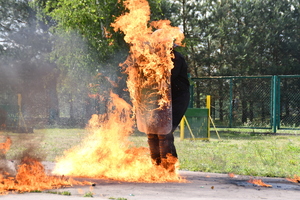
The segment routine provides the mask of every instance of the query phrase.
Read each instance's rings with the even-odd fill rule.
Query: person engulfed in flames
[[[137,84],[134,86],[135,102],[137,126],[140,131],[147,134],[150,151],[150,155],[152,160],[155,165],[160,165],[170,171],[174,171],[177,160],[177,154],[174,142],[174,137],[173,133],[178,126],[188,106],[190,97],[189,88],[188,71],[188,67],[184,58],[180,53],[173,49],[179,45],[174,43],[174,34],[169,32],[168,30],[158,29],[151,34],[149,41],[143,44],[144,53],[134,59],[135,62],[131,70],[135,71],[135,80]],[[145,53],[147,48],[149,48],[149,54]],[[179,30],[173,32],[178,34]]]
[[[163,129],[160,133],[159,127],[157,127],[156,132],[147,132],[148,142],[150,150],[150,154],[151,158],[156,165],[161,165],[168,170],[173,171],[174,169],[174,165],[177,161],[177,154],[176,149],[174,143],[174,137],[173,133],[178,126],[188,106],[190,98],[189,87],[189,82],[187,73],[188,71],[188,67],[185,60],[183,56],[173,48],[171,52],[174,67],[171,71],[171,113],[172,118],[168,120],[171,121],[172,125],[171,131],[165,135]],[[160,111],[161,115],[165,112]],[[174,48],[178,45],[174,44]]]
[[[128,58],[121,65],[128,75],[127,81],[127,85],[135,112],[138,130],[147,134],[151,157],[156,165],[161,165],[170,171],[174,170],[175,163],[177,162],[177,154],[175,149],[173,132],[177,127],[187,108],[189,103],[189,83],[187,73],[187,65],[182,55],[174,50],[174,44],[180,45],[185,36],[178,27],[172,27],[169,20],[150,21],[150,7],[147,0],[125,0],[124,4],[128,12],[125,13],[116,19],[111,25],[117,33],[120,29],[124,34],[124,41],[129,44],[130,49]]]

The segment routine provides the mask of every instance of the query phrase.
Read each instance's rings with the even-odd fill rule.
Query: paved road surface
[[[58,191],[69,191],[73,195],[69,196],[45,193],[36,193],[12,194],[1,196],[0,198],[4,200],[12,200],[16,199],[21,200],[58,200],[87,199],[87,197],[83,197],[85,193],[92,191],[93,193],[93,199],[106,199],[139,200],[200,200],[204,199],[211,200],[241,200],[239,199],[248,200],[264,199],[275,200],[283,200],[287,199],[292,200],[300,200],[300,183],[293,183],[281,178],[275,178],[253,177],[261,180],[265,183],[273,186],[270,188],[257,186],[247,182],[252,177],[244,176],[236,176],[232,178],[225,174],[219,174],[198,172],[180,171],[180,175],[184,176],[190,182],[186,183],[130,183],[97,179],[85,179],[96,183],[96,186],[77,186],[70,188],[59,189]]]

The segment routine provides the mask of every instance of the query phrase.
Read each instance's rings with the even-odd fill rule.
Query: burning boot
[[[162,164],[161,163],[160,151],[159,146],[159,139],[157,134],[147,134],[148,138],[148,142],[150,151],[150,154],[153,164],[158,165]]]
[[[161,161],[161,166],[165,168],[167,171],[171,172],[175,172],[176,166],[176,165],[178,159],[170,154],[169,155],[168,153],[167,158],[162,158]]]
[[[171,172],[174,172],[175,170],[175,164],[177,161],[177,154],[176,149],[174,143],[174,137],[173,133],[170,133],[166,135],[160,135],[158,136],[159,140],[159,146],[161,161],[161,165],[166,169]]]

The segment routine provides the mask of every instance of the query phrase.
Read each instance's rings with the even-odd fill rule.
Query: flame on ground
[[[261,180],[259,179],[251,179],[247,182],[260,186],[267,187],[272,187],[272,185],[266,184]]]
[[[66,151],[64,156],[58,159],[57,163],[53,172],[54,174],[72,176],[88,177],[110,179],[131,182],[185,182],[185,180],[179,176],[177,172],[170,173],[169,171],[160,166],[154,166],[151,162],[148,148],[143,147],[137,148],[128,140],[128,136],[133,132],[134,121],[132,118],[132,107],[117,95],[111,92],[111,98],[108,107],[109,112],[103,115],[93,115],[89,123],[89,128],[90,134],[83,140],[82,144]]]
[[[10,148],[12,142],[11,141],[10,137],[7,137],[5,142],[4,143],[0,143],[0,153],[5,154],[6,154],[6,153]]]
[[[112,25],[115,31],[120,30],[125,34],[124,40],[130,45],[130,55],[126,61],[121,65],[128,75],[127,85],[132,99],[133,108],[122,99],[112,92],[110,102],[107,107],[108,113],[101,115],[93,115],[89,123],[90,135],[84,140],[82,144],[67,151],[63,157],[59,158],[57,164],[53,173],[64,175],[85,177],[104,178],[133,182],[184,182],[185,180],[180,177],[177,172],[170,172],[161,166],[154,166],[151,161],[149,154],[149,149],[144,147],[139,148],[133,147],[133,144],[128,141],[128,136],[133,132],[135,112],[136,108],[150,114],[143,117],[142,123],[137,123],[140,131],[148,133],[144,128],[140,129],[139,125],[145,123],[146,128],[150,124],[163,130],[164,122],[170,121],[170,115],[165,115],[164,120],[157,119],[161,116],[152,110],[166,109],[171,107],[169,90],[170,80],[170,73],[173,66],[171,51],[175,39],[176,44],[180,44],[184,36],[177,27],[170,26],[170,21],[166,20],[156,21],[149,24],[150,16],[150,6],[146,0],[124,0],[124,4],[128,12],[117,18]],[[158,29],[159,31],[152,32],[154,29]],[[165,128],[165,132],[169,131]]]
[[[82,182],[74,180],[71,178],[60,177],[50,176],[45,173],[44,166],[38,161],[29,157],[25,157],[22,161],[21,165],[19,166],[18,171],[16,177],[10,177],[4,178],[1,174],[0,179],[0,194],[6,194],[10,191],[16,192],[20,192],[41,191],[49,189],[53,189],[65,187],[69,187],[75,185],[92,185],[88,182]]]
[[[286,178],[287,180],[291,182],[300,183],[300,176],[296,175],[294,175],[294,178]]]
[[[44,167],[38,160],[28,157],[22,158],[19,166],[15,166],[14,162],[6,160],[5,157],[6,152],[8,151],[12,142],[8,136],[4,143],[0,143],[0,149],[1,157],[0,164],[1,162],[0,171],[0,194],[6,194],[10,192],[21,192],[40,191],[48,189],[52,189],[56,188],[67,187],[74,185],[92,185],[88,182],[84,182],[76,181],[70,178],[60,177],[51,176],[46,174]]]

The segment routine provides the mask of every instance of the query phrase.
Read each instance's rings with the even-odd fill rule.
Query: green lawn
[[[280,136],[230,132],[220,133],[221,141],[214,133],[209,141],[196,140],[194,141],[188,140],[180,141],[179,137],[175,137],[175,143],[178,153],[181,170],[199,171],[223,173],[231,173],[243,175],[279,177],[292,177],[295,175],[300,175],[300,136],[294,135],[278,135]],[[36,129],[34,134],[6,133],[1,133],[1,142],[5,141],[6,136],[10,136],[12,140],[12,144],[11,148],[7,153],[7,159],[16,159],[25,152],[32,156],[39,157],[44,160],[51,161],[55,161],[56,157],[62,155],[64,151],[79,143],[89,133],[82,129]],[[143,134],[134,134],[129,138],[137,147],[142,146],[147,146],[147,137]]]
[[[241,174],[255,176],[288,177],[300,173],[300,137],[296,136],[264,136],[260,135],[254,136],[239,134],[235,134],[231,137],[227,137],[220,141],[215,139],[211,139],[210,142],[194,141],[183,141],[176,143],[180,158],[180,164],[182,169],[211,172]]]

